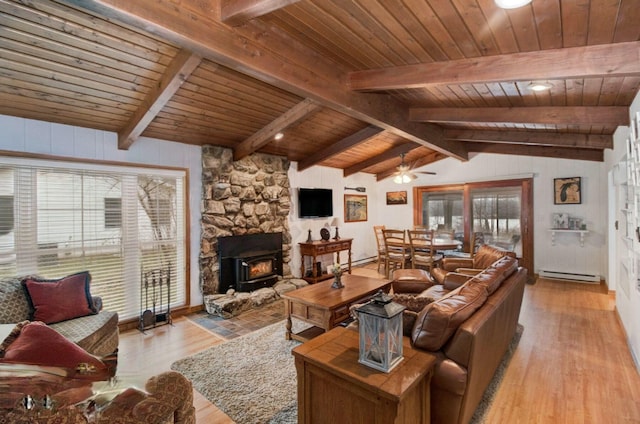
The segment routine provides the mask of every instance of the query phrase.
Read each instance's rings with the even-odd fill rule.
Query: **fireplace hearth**
[[[218,253],[220,269],[219,278],[219,293],[224,293],[230,289],[243,292],[250,292],[260,288],[273,286],[278,281],[278,275],[283,276],[282,265],[282,233],[265,233],[263,234],[256,234],[222,237],[218,238]]]

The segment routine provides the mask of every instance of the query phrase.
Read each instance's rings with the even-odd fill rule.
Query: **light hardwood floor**
[[[538,423],[543,424],[576,423],[640,423],[640,378],[628,349],[624,333],[614,311],[615,301],[604,285],[597,285],[539,279],[535,285],[527,285],[520,320],[525,329],[488,416],[488,423]],[[172,326],[159,327],[144,334],[132,329],[121,335],[119,361],[119,372],[152,374],[169,369],[171,362],[225,341],[185,318],[178,318]],[[226,424],[234,422],[195,391],[195,403],[198,423]],[[371,276],[377,275],[374,264],[363,268],[354,269],[354,273]]]

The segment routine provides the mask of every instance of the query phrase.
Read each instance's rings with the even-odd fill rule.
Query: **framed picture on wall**
[[[367,195],[344,194],[344,222],[352,222],[367,221]]]
[[[554,204],[581,204],[581,177],[571,177],[569,178],[554,178]]]
[[[389,205],[394,205],[407,204],[407,191],[394,191],[390,192],[386,192],[386,204]]]

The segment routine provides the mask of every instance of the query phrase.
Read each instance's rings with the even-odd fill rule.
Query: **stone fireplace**
[[[250,274],[248,280],[240,283],[240,291],[249,291],[271,284],[270,280],[279,276],[292,276],[289,265],[291,252],[291,239],[288,222],[291,204],[288,173],[290,162],[284,157],[256,153],[234,162],[232,149],[215,146],[204,146],[202,154],[202,180],[203,186],[200,263],[201,288],[204,296],[223,293],[230,288],[238,289],[236,283],[228,283],[224,274],[229,266],[232,274],[242,276],[246,273]],[[256,247],[246,252],[240,252],[228,261],[220,255],[220,244],[225,245],[227,237],[253,235],[260,236],[275,233],[280,234],[279,248],[275,248],[261,240]],[[269,275],[263,274],[268,267],[273,267]]]

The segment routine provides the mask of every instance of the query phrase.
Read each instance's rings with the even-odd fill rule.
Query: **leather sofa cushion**
[[[487,299],[487,289],[482,285],[478,284],[472,285],[466,284],[442,298],[430,304],[419,313],[413,328],[411,338],[414,346],[428,351],[438,351],[449,339],[454,333],[460,324],[472,315]]]
[[[469,280],[471,276],[467,274],[458,273],[454,272],[448,272],[445,277],[442,285],[445,290],[454,290],[461,286]]]
[[[435,284],[434,283],[428,272],[422,269],[398,269],[393,272],[392,279],[392,287],[394,293],[420,293]]]
[[[488,268],[492,264],[498,259],[502,257],[507,256],[515,257],[515,253],[487,245],[483,245],[475,254],[473,260],[473,268],[478,269],[483,269]]]
[[[507,256],[502,258],[501,258],[495,262],[481,273],[469,280],[469,285],[478,284],[482,285],[486,288],[488,296],[491,296],[509,276],[515,272],[518,267],[518,263],[517,259]]]
[[[440,284],[436,284],[423,292],[421,295],[427,296],[434,299],[440,299],[444,297],[450,293],[451,291],[444,288],[444,286]]]

